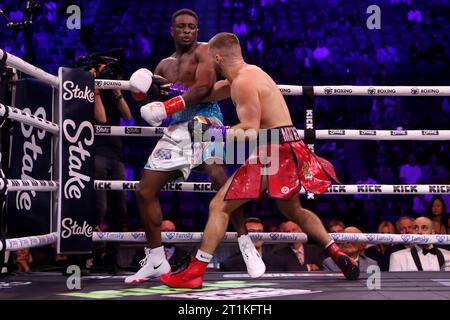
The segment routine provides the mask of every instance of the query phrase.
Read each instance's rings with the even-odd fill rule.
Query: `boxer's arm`
[[[189,87],[187,91],[182,95],[185,105],[187,106],[199,103],[209,95],[212,89],[216,79],[216,77],[212,59],[209,57],[208,46],[205,45],[198,48],[198,52],[197,56],[198,60],[198,65],[196,70],[195,79],[193,85]]]
[[[164,59],[160,61],[156,67],[154,71],[154,75],[158,75],[165,78],[163,70],[164,70],[165,63],[166,59]]]
[[[261,116],[261,110],[258,90],[256,86],[248,84],[250,80],[246,79],[238,79],[240,80],[235,80],[231,89],[231,96],[236,106],[236,111],[240,122],[228,129],[227,138],[235,139],[239,141],[256,139],[260,128]]]
[[[193,132],[194,136],[199,133],[204,137],[220,136],[225,140],[244,141],[255,140],[258,135],[260,125],[261,111],[258,90],[255,86],[248,86],[248,80],[234,80],[232,88],[231,88],[227,80],[218,85],[222,87],[223,91],[229,91],[235,104],[238,117],[240,122],[236,125],[231,127],[227,127],[220,125],[213,125],[201,119],[194,119],[188,126],[189,130]],[[203,135],[207,130],[210,135]],[[213,91],[212,95],[215,95]]]
[[[204,102],[219,101],[230,97],[231,93],[230,92],[230,84],[228,80],[220,80],[215,83],[211,92],[209,96],[201,102]]]

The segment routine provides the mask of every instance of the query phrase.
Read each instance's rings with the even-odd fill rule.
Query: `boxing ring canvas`
[[[106,274],[98,274],[81,278],[81,290],[69,290],[66,285],[67,277],[62,277],[60,273],[38,272],[5,277],[0,284],[0,298],[8,300],[83,300],[88,301],[111,300],[176,300],[195,301],[218,300],[240,300],[244,299],[256,303],[260,300],[450,300],[450,274],[446,272],[381,272],[379,286],[370,278],[370,274],[362,273],[360,279],[356,281],[348,281],[340,273],[311,272],[305,273],[266,273],[261,279],[250,279],[246,273],[232,273],[208,272],[205,277],[205,282],[202,289],[172,289],[155,280],[138,286],[123,284],[126,275],[113,276]]]

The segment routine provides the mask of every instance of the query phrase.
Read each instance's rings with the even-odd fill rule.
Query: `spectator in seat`
[[[311,244],[304,244],[300,242],[294,242],[296,243],[284,244],[275,246],[273,253],[282,257],[286,261],[287,267],[287,271],[314,271],[322,269],[322,265],[324,258],[322,249],[315,245]],[[280,232],[293,233],[301,233],[303,232],[299,225],[291,221],[287,221],[280,224]]]
[[[363,272],[367,272],[367,268],[371,265],[377,265],[376,261],[369,258],[364,255],[364,251],[367,245],[366,243],[354,242],[345,242],[338,245],[345,253],[358,262],[360,271]],[[326,271],[336,272],[340,272],[340,268],[335,264],[331,257],[329,257],[324,260],[323,265]],[[362,231],[355,227],[350,226],[350,227],[345,228],[344,233],[362,233]]]
[[[345,224],[341,221],[336,219],[332,219],[329,223],[327,229],[329,233],[343,233],[345,229]]]
[[[436,195],[431,198],[428,206],[427,215],[426,215],[432,222],[434,233],[439,234],[446,234],[449,230],[449,221],[450,217],[446,212],[446,205],[444,200],[441,195]]]
[[[392,244],[376,244],[365,249],[364,253],[367,257],[377,261],[379,267],[381,271],[389,271],[389,259],[392,252]],[[385,234],[394,234],[395,230],[394,226],[391,222],[387,221],[382,221],[378,227],[378,233]]]
[[[408,216],[402,216],[397,220],[396,224],[396,228],[399,234],[412,234],[413,232],[413,228],[414,220],[412,217]],[[410,248],[411,246],[412,245],[402,244],[395,244],[392,248],[392,252],[394,252],[405,249],[406,248]]]
[[[443,270],[450,264],[450,251],[440,248],[435,247],[433,244],[416,244],[409,248],[408,248],[392,253],[390,261],[389,271],[438,271]],[[414,234],[423,235],[427,235],[434,234],[433,225],[431,220],[425,217],[420,217],[415,219],[413,225],[413,230]]]
[[[28,247],[24,249],[16,250],[15,254],[15,258],[16,264],[18,268],[17,271],[20,272],[30,272],[31,268],[30,269],[30,265],[33,261],[33,258]]]

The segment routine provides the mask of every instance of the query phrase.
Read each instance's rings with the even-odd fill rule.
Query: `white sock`
[[[199,250],[198,250],[196,255],[196,259],[202,262],[209,263],[211,260],[213,256],[203,251]]]

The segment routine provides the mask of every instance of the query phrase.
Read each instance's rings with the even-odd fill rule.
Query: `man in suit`
[[[367,272],[367,268],[371,265],[377,265],[376,261],[367,257],[363,255],[363,253],[367,245],[366,243],[352,242],[344,242],[339,245],[344,252],[349,256],[357,261],[361,272]],[[340,269],[334,262],[331,258],[328,258],[323,261],[324,270],[329,271],[336,272],[340,272]],[[348,227],[344,229],[344,233],[362,233],[362,231],[355,227]]]
[[[399,234],[412,234],[413,230],[414,218],[413,218],[409,216],[402,216],[397,220],[396,224],[396,228]],[[394,252],[402,250],[407,248],[411,248],[413,246],[409,244],[403,244],[399,243],[394,245],[393,246],[391,252]]]
[[[259,253],[262,259],[266,266],[266,271],[286,271],[287,269],[286,262],[279,256],[271,253],[269,249],[263,246],[264,242],[260,240],[252,242]],[[247,269],[241,253],[242,252],[238,252],[225,259],[220,265],[220,269],[223,271],[246,271]],[[252,232],[264,232],[264,226],[261,219],[255,217],[251,217],[246,220],[245,224],[249,233]]]
[[[389,271],[432,271],[449,270],[450,266],[450,251],[436,247],[432,244],[415,244],[414,246],[395,252],[391,254]],[[420,217],[415,219],[413,225],[413,233],[416,234],[422,235],[434,234],[434,232],[431,220],[425,217]]]
[[[304,244],[300,242],[296,242],[294,243],[275,246],[273,253],[282,257],[287,265],[286,271],[314,271],[322,269],[322,264],[324,259],[323,250],[316,245],[308,244]],[[293,233],[299,233],[303,232],[299,225],[291,221],[287,221],[280,224],[280,232]]]

